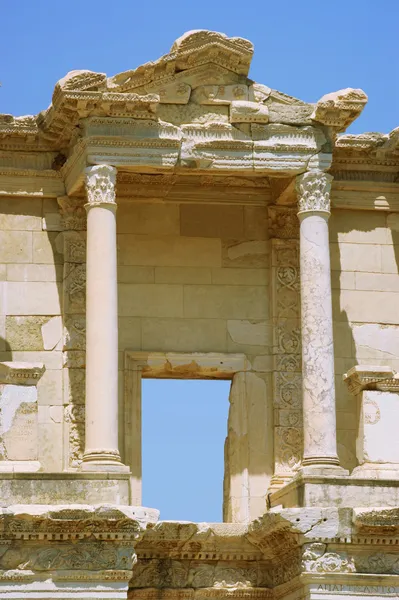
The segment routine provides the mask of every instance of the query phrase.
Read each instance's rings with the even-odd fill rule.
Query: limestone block
[[[349,271],[353,272],[360,271],[371,273],[375,272],[380,274],[382,265],[381,260],[381,245],[355,244],[339,243],[341,244],[330,244],[330,250],[331,266],[332,270],[343,271]]]
[[[64,227],[62,222],[62,218],[60,213],[45,213],[42,222],[42,229],[45,231],[54,231],[58,232],[63,231]]]
[[[392,232],[398,232],[399,230],[399,215],[396,213],[390,213],[386,215],[386,226],[388,229],[388,240],[392,240]],[[391,243],[393,242],[388,242]]]
[[[230,123],[268,123],[269,119],[269,110],[267,106],[260,103],[242,100],[233,100],[230,105]]]
[[[41,223],[42,203],[41,199],[24,198],[12,197],[12,203],[3,198],[0,205],[0,230],[17,230],[21,231],[36,230],[41,230]]]
[[[356,287],[355,279],[358,274],[353,273],[355,272],[338,271],[332,270],[331,273],[331,283],[332,289],[355,289]],[[373,274],[372,277],[377,277],[377,275]],[[358,275],[363,275],[362,273]]]
[[[341,357],[353,357],[352,336],[352,327],[347,323],[340,322],[335,320],[333,324],[334,352],[336,356]]]
[[[263,319],[268,318],[268,299],[264,292],[264,288],[260,286],[226,286],[216,285],[208,286],[192,285],[190,286],[184,286],[184,313],[185,317],[200,318],[253,319]]]
[[[28,231],[0,231],[0,263],[32,263],[32,232]]]
[[[244,206],[244,238],[248,240],[265,240],[269,238],[268,212],[266,207],[250,206]]]
[[[141,348],[141,319],[134,317],[120,317],[118,320],[118,345],[120,349],[124,349],[131,348],[137,349]]]
[[[187,318],[181,319],[142,318],[142,349],[150,351],[156,349],[160,351],[187,352],[222,352],[226,350],[226,321],[221,319],[191,319]]]
[[[357,464],[356,451],[356,445],[355,432],[352,430],[346,430],[338,429],[337,432],[337,450],[340,464],[344,469],[348,469],[350,471],[355,468]],[[353,403],[353,397],[352,400]]]
[[[120,265],[192,266],[197,267],[221,267],[221,241],[217,239],[193,238],[169,236],[146,236],[123,234],[118,236],[118,260]]]
[[[212,275],[212,284],[239,285],[255,285],[266,286],[269,284],[270,274],[269,269],[261,268],[257,269],[245,268],[247,269],[229,267],[231,268],[226,268],[212,269],[211,275]]]
[[[381,246],[381,256],[382,266],[381,270],[383,273],[394,274],[398,274],[399,268],[397,254],[395,250],[395,246],[390,245]]]
[[[290,125],[296,124],[301,125],[306,125],[311,123],[310,116],[312,112],[312,105],[288,105],[276,102],[273,102],[268,105],[269,109],[269,123],[278,123]]]
[[[39,232],[33,232],[33,262],[37,264],[62,264],[64,259],[60,251],[59,240],[57,244],[57,237],[63,235],[56,232],[51,232],[41,231]]]
[[[359,211],[333,210],[329,222],[329,231],[331,241],[338,241],[338,243],[369,244],[391,244],[389,230],[387,227],[387,217],[385,213],[376,211]],[[334,189],[331,194],[332,204],[334,201]]]
[[[57,350],[51,351],[13,351],[13,360],[17,362],[33,363],[38,362],[43,363],[46,369],[55,370],[62,369],[62,352]],[[3,358],[0,354],[0,360],[8,360],[7,358]]]
[[[143,204],[130,201],[128,202],[118,202],[117,219],[117,233],[122,234],[167,235],[179,235],[180,231],[179,212],[179,205],[175,204]]]
[[[352,406],[352,410],[348,411],[342,411],[338,410],[336,414],[337,430],[350,430],[354,432],[356,431],[357,423],[357,418],[355,408],[356,407]]]
[[[155,267],[155,283],[184,284],[211,284],[211,271],[209,268],[179,267]]]
[[[388,326],[374,323],[364,324],[365,325],[354,324],[352,327],[352,336],[353,334],[355,357],[358,359],[371,359],[369,358],[386,359],[388,361],[393,358],[399,358],[399,327],[392,325]]]
[[[62,320],[61,316],[50,318],[45,324],[42,325],[41,329],[43,341],[43,346],[44,350],[51,350],[55,349],[57,345],[61,342],[62,334]]]
[[[362,394],[359,430],[357,441],[357,453],[360,464],[367,463],[388,463],[399,464],[399,437],[397,433],[399,426],[399,393],[378,391],[364,390]]]
[[[224,519],[235,522],[247,522],[263,514],[265,507],[264,503],[260,509],[258,502],[256,505],[260,513],[251,513],[250,499],[257,498],[264,498],[265,491],[268,487],[273,471],[273,415],[271,398],[267,394],[267,388],[265,380],[255,373],[235,373],[230,393],[230,404],[228,424],[228,435],[225,448],[226,465],[224,487]]]
[[[0,316],[0,352],[3,352],[10,351],[10,346],[6,338],[6,317],[4,316]]]
[[[355,284],[354,288],[358,290],[384,291],[387,292],[399,292],[399,274],[387,274],[383,273],[379,274],[375,273],[362,273],[360,272],[355,274]]]
[[[155,284],[120,284],[118,288],[118,304],[119,308],[118,313],[121,317],[131,316],[158,317],[179,317],[183,316],[183,286],[179,285]]]
[[[240,344],[256,346],[271,346],[273,333],[272,326],[266,321],[233,320],[227,320],[227,330],[233,342]]]
[[[118,282],[123,283],[154,283],[155,279],[154,271],[155,271],[154,267],[138,266],[125,266],[119,265],[117,271]],[[158,283],[162,283],[159,280]]]
[[[206,237],[228,239],[239,239],[244,237],[244,214],[243,207],[239,206],[210,205],[196,204],[182,204],[180,210],[181,226],[181,235],[189,237]]]
[[[8,265],[3,264],[1,265],[0,266],[0,281],[4,281],[7,280],[7,269]],[[20,265],[23,266],[25,265]]]
[[[62,441],[63,431],[63,427],[62,423],[52,418],[49,413],[50,422],[39,422],[38,427],[38,433],[40,441],[38,457],[41,465],[46,471],[53,472],[61,471],[63,468],[63,445]],[[63,407],[55,407],[59,409]]]
[[[59,290],[55,282],[7,282],[6,295],[6,314],[11,315],[61,315]]]
[[[30,316],[23,317],[21,316],[6,316],[6,339],[12,350],[29,351],[49,349],[44,347],[44,342],[42,332],[42,327],[49,322],[50,317]]]
[[[59,212],[59,205],[56,198],[43,198],[42,202],[43,204],[43,214],[54,213],[58,214]]]
[[[340,305],[341,309],[341,314],[336,316],[337,320],[343,320],[347,319],[352,322],[369,323],[374,323],[397,324],[398,320],[397,311],[397,307],[399,300],[399,294],[388,292],[341,290],[339,301],[334,301],[334,296],[336,292],[333,291],[333,305]]]
[[[38,459],[38,431],[37,424],[38,422],[37,391],[35,386],[27,386],[4,384],[0,386],[0,402],[1,406],[0,417],[0,459],[3,461],[34,461]]]
[[[45,282],[62,281],[63,273],[63,267],[59,264],[55,265],[21,264],[6,264],[7,274],[6,279],[9,281],[19,281],[32,282],[41,281]]]
[[[269,266],[269,247],[267,242],[262,240],[248,241],[238,241],[232,240],[223,242],[222,251],[223,262],[221,266],[226,267],[253,268],[265,268]]]
[[[251,362],[253,371],[261,373],[269,373],[274,370],[273,365],[273,357],[269,354],[265,355],[261,355],[250,357]]]
[[[46,369],[37,386],[38,394],[38,405],[61,405],[63,402],[62,375],[62,369],[54,370]]]

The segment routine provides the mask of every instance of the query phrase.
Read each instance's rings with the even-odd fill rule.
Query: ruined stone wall
[[[348,393],[347,387],[342,380],[342,375],[356,364],[387,365],[399,370],[399,327],[398,304],[399,300],[398,251],[399,245],[398,223],[397,214],[375,211],[333,210],[330,220],[330,242],[333,296],[334,337],[335,355],[338,452],[343,466],[350,469],[356,465],[355,442],[358,419],[355,398]]]
[[[31,448],[32,434],[28,431],[23,422],[17,423],[18,413],[15,413],[10,432],[19,448],[17,457],[26,456],[23,450],[24,444],[31,460],[38,460],[46,471],[59,471],[63,468],[62,427],[62,323],[61,315],[62,247],[59,235],[60,225],[57,201],[39,198],[16,198],[0,197],[0,312],[0,361],[16,361],[24,363],[44,363],[45,371],[37,386],[37,415],[34,420],[37,431],[38,446],[36,452]],[[28,402],[29,389],[22,386],[18,394],[22,402]],[[33,422],[28,420],[27,424],[30,428]],[[2,402],[8,401],[2,397]]]

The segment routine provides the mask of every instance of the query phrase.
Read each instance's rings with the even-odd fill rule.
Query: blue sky
[[[231,36],[247,37],[255,44],[255,51],[250,76],[259,82],[307,101],[315,101],[325,93],[348,87],[361,87],[369,96],[369,103],[363,114],[351,127],[351,132],[374,131],[387,132],[399,125],[399,73],[398,40],[399,0],[254,0],[250,2],[218,0],[156,0],[151,2],[88,0],[1,0],[0,69],[0,113],[34,114],[46,108],[50,102],[55,82],[72,69],[90,69],[112,75],[157,58],[168,51],[174,40],[187,30],[204,28],[221,31]]]
[[[142,388],[143,494],[143,505],[161,509],[161,519],[222,522],[223,479],[224,465],[224,441],[227,433],[228,399],[231,381],[170,380],[144,379]]]
[[[362,115],[351,127],[350,132],[375,131],[388,132],[399,125],[399,66],[398,41],[399,1],[394,0],[253,0],[246,2],[219,0],[156,0],[151,2],[87,0],[1,0],[0,73],[0,113],[35,114],[49,105],[56,81],[73,69],[88,69],[112,75],[157,58],[169,50],[174,40],[187,30],[205,28],[247,38],[255,44],[255,51],[250,76],[257,81],[307,101],[315,101],[326,93],[347,87],[361,87],[369,96],[369,103]],[[221,520],[223,461],[223,445],[226,432],[228,382],[171,382],[145,381],[143,397],[143,435],[144,503],[161,509],[161,516],[168,519]]]

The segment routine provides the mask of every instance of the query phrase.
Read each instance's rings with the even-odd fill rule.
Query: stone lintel
[[[356,365],[343,375],[343,379],[348,387],[348,391],[353,395],[357,395],[364,390],[373,390],[399,392],[399,377],[391,367],[387,366],[360,365]]]
[[[195,353],[171,353],[149,352],[137,352],[128,350],[125,354],[125,365],[127,370],[141,370],[142,376],[152,378],[163,378],[212,379],[232,379],[233,375],[238,372],[251,370],[251,365],[245,355],[241,354]]]

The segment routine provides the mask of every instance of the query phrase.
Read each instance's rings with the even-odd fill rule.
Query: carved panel
[[[274,369],[273,380],[273,391],[275,423],[275,471],[270,490],[276,489],[291,478],[300,464],[302,452],[302,397],[301,352],[300,305],[299,259],[299,246],[297,238],[299,232],[296,214],[290,209],[278,207],[270,207],[269,214],[270,233],[276,237],[272,241],[272,301]],[[296,239],[287,239],[290,235]]]
[[[85,395],[85,373],[86,303],[86,235],[83,230],[83,219],[86,223],[86,217],[82,202],[65,196],[59,203],[67,217],[64,221],[65,227],[71,228],[64,232],[63,320],[64,325],[63,344],[63,363],[64,367],[63,382],[65,442],[64,456],[66,468],[78,468],[82,459],[84,449],[85,423],[84,411]]]

